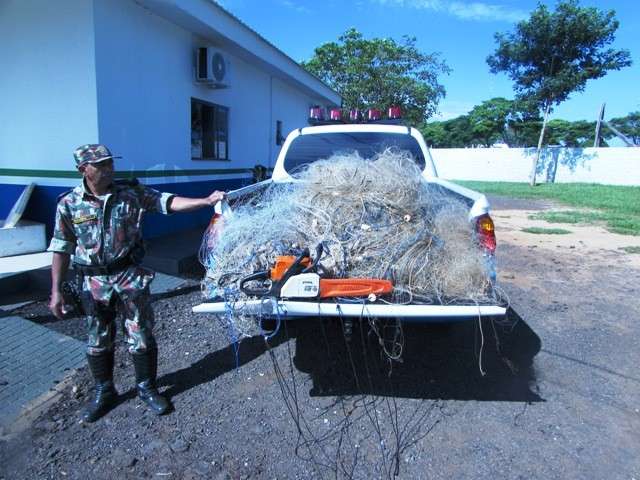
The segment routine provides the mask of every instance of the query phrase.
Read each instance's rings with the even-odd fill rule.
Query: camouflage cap
[[[88,144],[78,147],[73,153],[77,166],[87,163],[98,163],[108,159],[123,158],[119,156],[113,156],[110,151],[105,145],[99,144]]]

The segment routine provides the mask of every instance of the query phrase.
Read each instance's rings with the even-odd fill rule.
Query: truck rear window
[[[294,174],[306,165],[322,159],[326,159],[335,154],[346,154],[357,152],[363,159],[369,159],[388,148],[395,148],[409,152],[414,158],[421,170],[425,168],[425,159],[418,143],[415,138],[408,134],[381,132],[334,132],[330,133],[304,134],[296,137],[289,147],[284,160],[284,167],[287,172]]]

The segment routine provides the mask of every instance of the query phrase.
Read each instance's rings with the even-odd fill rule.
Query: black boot
[[[118,398],[118,394],[114,387],[113,382],[114,351],[112,351],[98,355],[91,355],[87,354],[88,365],[95,380],[95,393],[94,397],[88,404],[82,415],[82,420],[89,423],[94,422],[107,413],[115,404]]]
[[[151,348],[144,353],[131,355],[133,360],[136,378],[137,388],[139,396],[156,414],[161,415],[167,412],[169,408],[169,403],[158,391],[156,386],[157,364],[157,348]]]

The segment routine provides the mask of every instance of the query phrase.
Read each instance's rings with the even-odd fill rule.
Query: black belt
[[[135,264],[128,255],[127,257],[122,257],[106,265],[87,265],[76,263],[74,261],[74,268],[79,270],[84,275],[90,276],[105,275],[111,275],[120,272]]]

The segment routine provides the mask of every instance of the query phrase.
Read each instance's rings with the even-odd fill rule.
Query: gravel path
[[[162,389],[176,409],[164,417],[152,416],[134,396],[132,366],[121,344],[117,352],[116,383],[123,396],[121,403],[96,425],[79,424],[77,415],[89,392],[90,380],[87,371],[77,372],[57,403],[24,431],[0,442],[0,478],[348,478],[492,478],[598,478],[623,479],[640,478],[640,425],[639,326],[640,271],[626,264],[622,252],[584,256],[579,249],[542,250],[533,246],[502,243],[499,247],[500,281],[511,299],[514,319],[521,318],[513,330],[497,328],[503,349],[514,362],[508,365],[496,358],[491,324],[484,324],[484,368],[489,374],[481,378],[476,353],[480,341],[476,321],[449,327],[407,325],[402,363],[394,363],[391,374],[374,335],[355,327],[351,343],[345,344],[339,322],[307,321],[289,325],[267,345],[260,336],[245,339],[236,353],[222,324],[213,317],[191,313],[191,307],[202,300],[198,291],[192,291],[154,301],[160,354],[159,378]],[[83,335],[80,321],[47,322],[42,303],[23,308],[22,314],[72,336]],[[544,208],[541,204],[527,203],[503,208]]]

